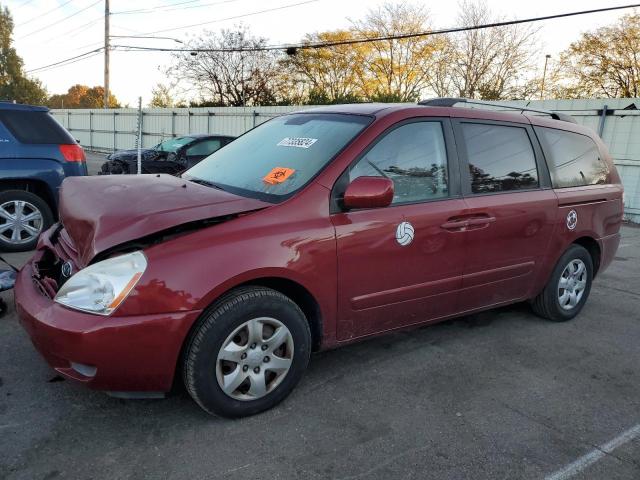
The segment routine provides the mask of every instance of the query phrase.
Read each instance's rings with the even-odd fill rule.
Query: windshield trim
[[[233,140],[235,141],[255,129],[277,118],[281,118],[286,116],[306,114],[313,115],[339,115],[369,118],[369,122],[364,124],[364,127],[318,169],[316,173],[310,177],[308,181],[296,189],[286,194],[272,194],[245,189],[240,188],[217,182],[215,182],[215,185],[227,192],[240,196],[260,200],[269,203],[276,204],[281,203],[296,195],[309,185],[346,149],[370,128],[376,117],[377,116],[371,114],[332,112],[317,112],[312,110],[298,111],[288,113],[274,117],[248,130]],[[191,179],[200,180],[204,180],[197,177],[191,176],[185,172],[180,176],[189,182]]]

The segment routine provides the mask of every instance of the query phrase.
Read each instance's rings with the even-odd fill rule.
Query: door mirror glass
[[[361,176],[352,181],[348,186],[345,192],[344,199],[344,206],[348,209],[371,208],[377,208],[389,206],[393,200],[394,194],[394,185],[392,180],[382,177]]]

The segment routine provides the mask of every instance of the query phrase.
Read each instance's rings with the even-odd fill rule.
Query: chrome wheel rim
[[[272,392],[283,380],[289,371],[293,361],[294,345],[291,333],[283,323],[273,318],[265,317],[259,317],[247,321],[235,329],[223,342],[217,357],[216,366],[216,376],[219,386],[225,394],[236,400],[249,401],[261,398]]]
[[[585,263],[579,259],[572,259],[567,265],[563,271],[558,284],[558,300],[561,307],[565,310],[571,310],[577,306],[583,296],[587,283],[587,271]]]
[[[38,208],[29,202],[21,200],[13,200],[3,203],[0,207],[0,235],[4,241],[14,244],[25,244],[30,242],[37,238],[41,232],[43,227],[43,219],[42,214]]]

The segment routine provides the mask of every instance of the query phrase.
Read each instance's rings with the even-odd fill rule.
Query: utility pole
[[[105,0],[105,17],[104,50],[104,96],[103,105],[104,109],[109,108],[109,62],[110,46],[109,42],[110,40],[109,29],[110,13],[109,0]]]
[[[142,138],[143,115],[142,108],[142,97],[139,97],[138,104],[138,118],[137,149],[137,174],[141,174],[142,167],[141,160]]]
[[[552,57],[550,56],[552,55],[548,54],[545,56],[545,60],[543,74],[541,88],[540,96],[540,100],[543,100],[545,84],[548,60]]]

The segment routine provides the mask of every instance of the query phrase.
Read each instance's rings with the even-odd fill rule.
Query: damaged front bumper
[[[200,314],[199,310],[147,315],[123,316],[100,316],[69,309],[58,304],[51,297],[52,290],[56,288],[52,279],[50,286],[43,286],[43,276],[34,269],[42,260],[46,250],[38,250],[34,258],[21,269],[16,280],[15,291],[16,309],[22,324],[35,346],[52,368],[65,377],[85,384],[90,388],[134,396],[140,396],[131,392],[165,392],[171,389],[175,371],[183,342],[191,326]]]

